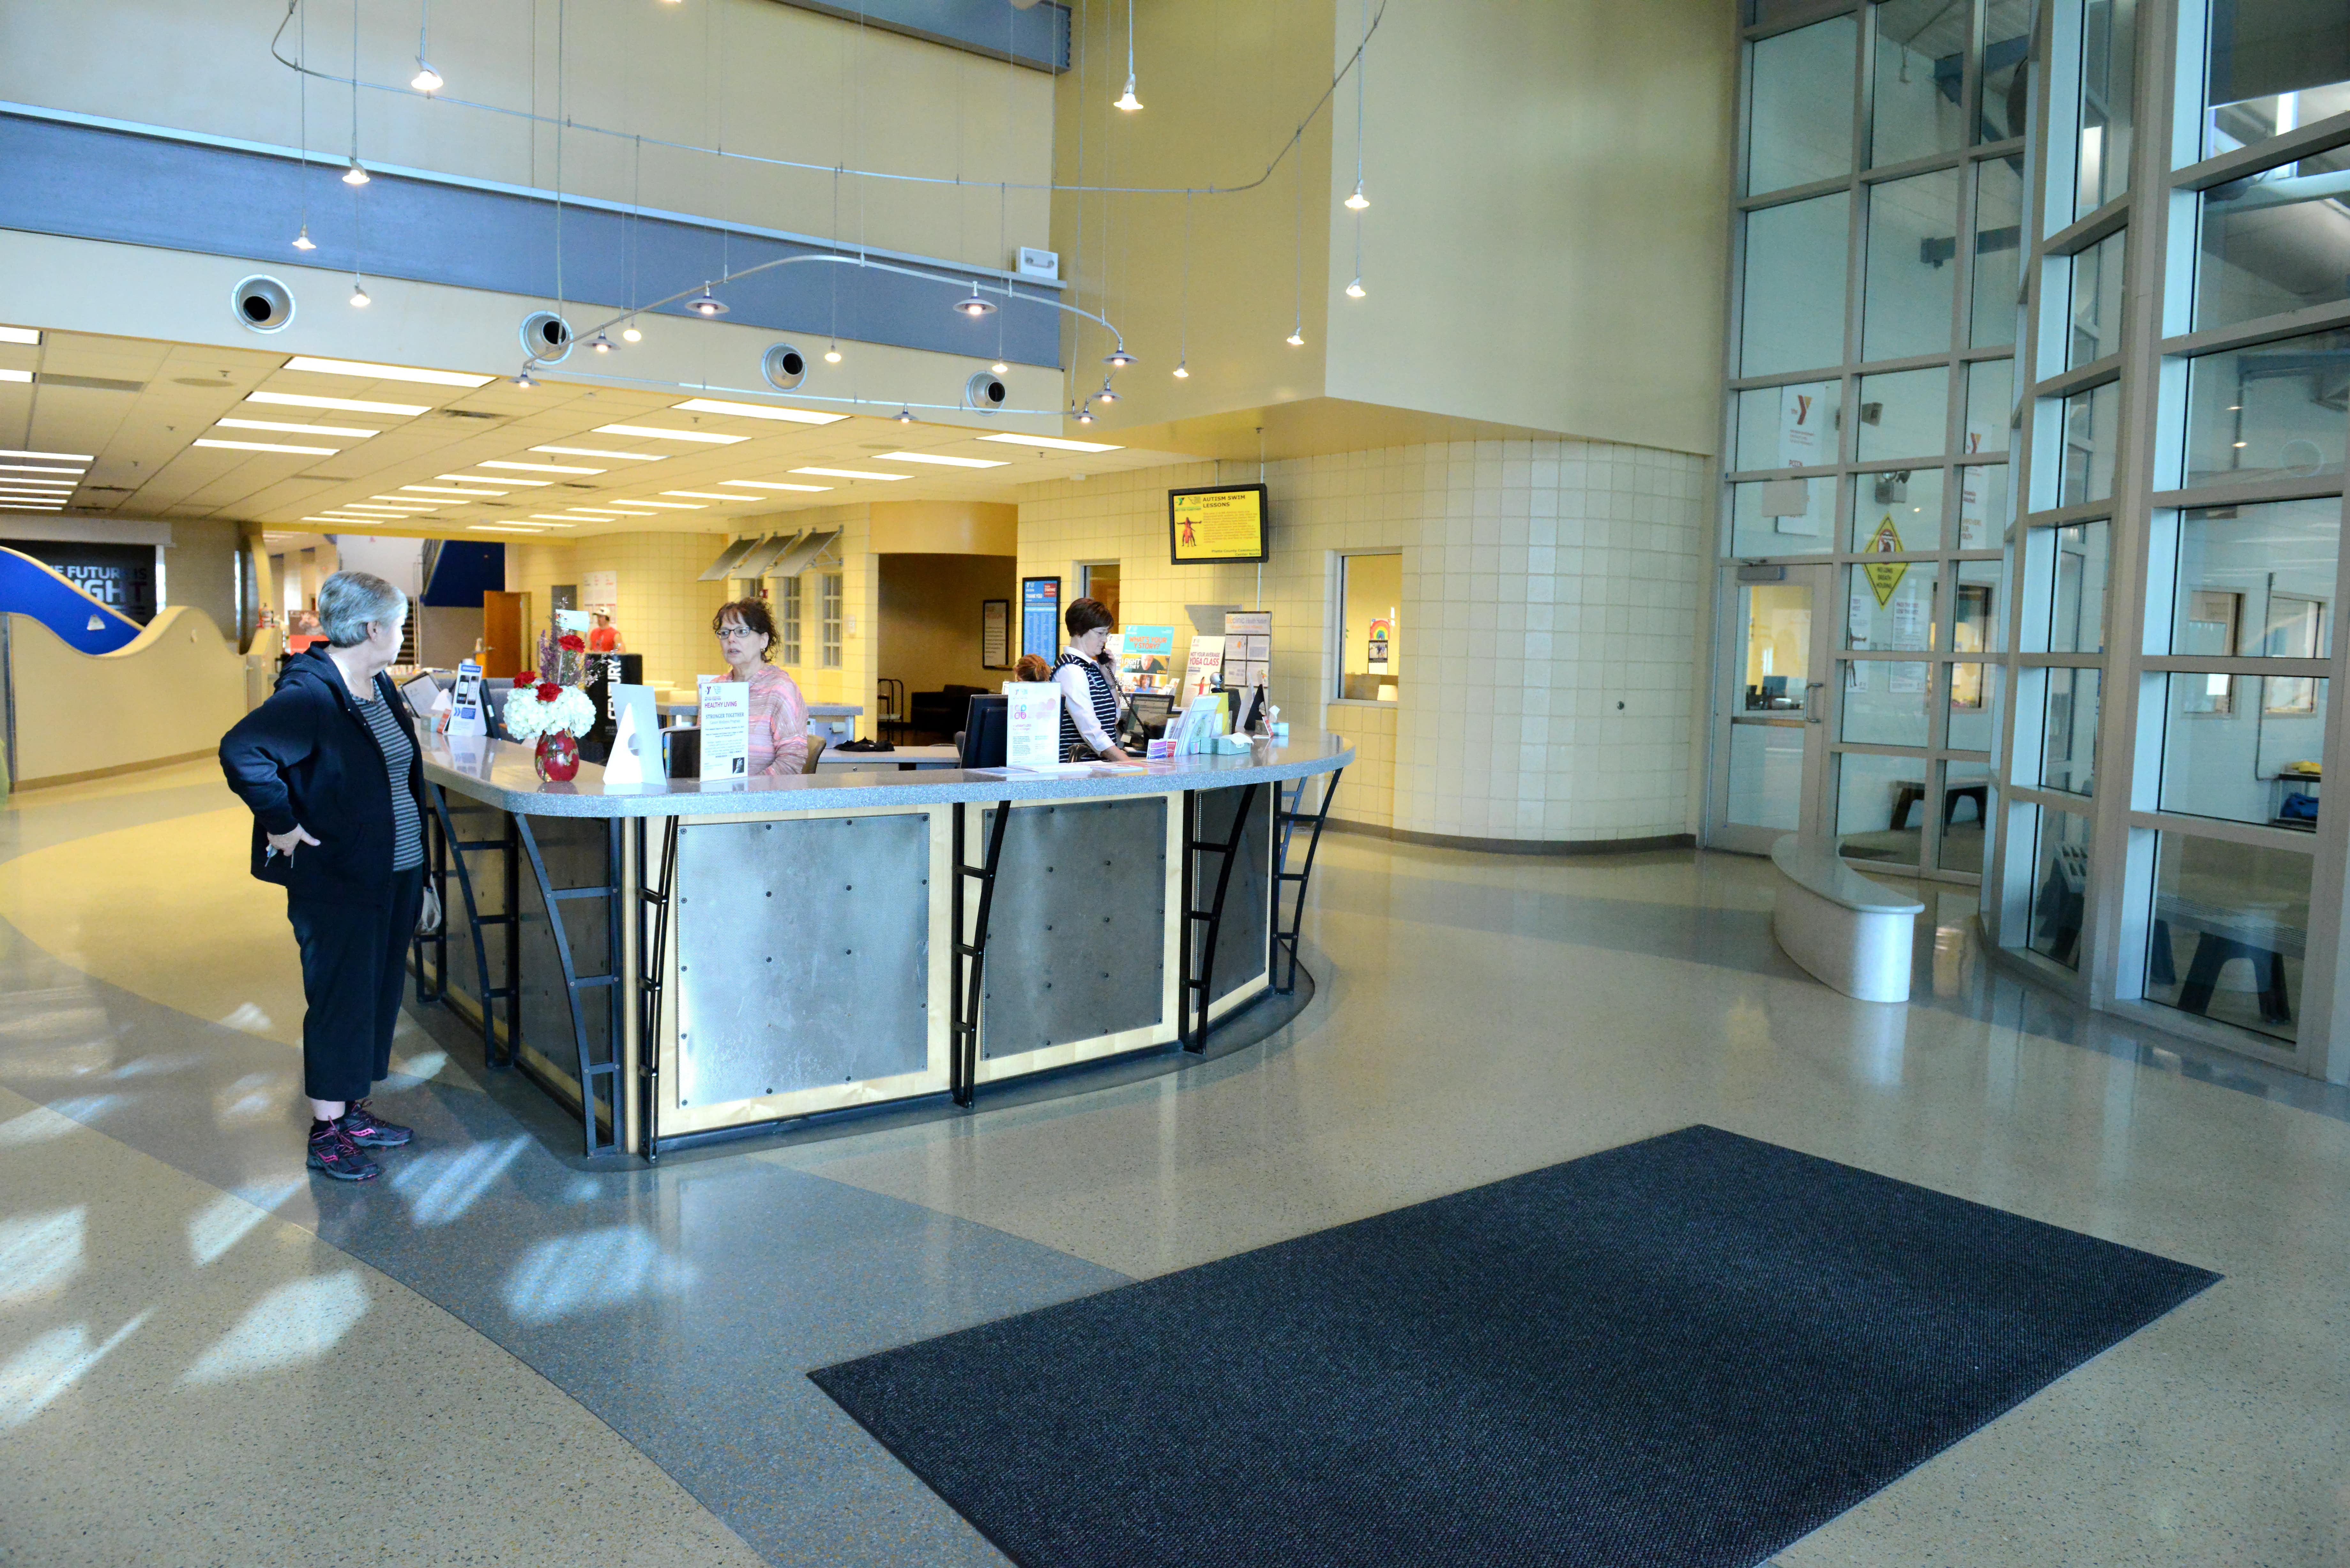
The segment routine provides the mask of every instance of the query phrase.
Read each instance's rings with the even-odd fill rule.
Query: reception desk
[[[419,992],[477,1023],[491,1065],[518,1065],[577,1113],[587,1152],[643,1155],[866,1107],[940,1096],[968,1107],[992,1085],[1142,1052],[1204,1049],[1215,1022],[1269,990],[1289,992],[1312,857],[1350,748],[1317,732],[1240,753],[1188,756],[1109,775],[944,770],[608,785],[592,764],[567,784],[540,782],[528,747],[498,742],[427,742],[430,867],[449,919],[419,953]]]

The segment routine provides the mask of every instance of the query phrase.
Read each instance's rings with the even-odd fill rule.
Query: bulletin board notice
[[[1170,491],[1170,562],[1178,565],[1262,562],[1267,559],[1268,539],[1266,486],[1258,483],[1195,490]]]

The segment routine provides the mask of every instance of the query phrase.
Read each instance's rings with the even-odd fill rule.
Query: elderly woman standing
[[[411,1131],[376,1118],[366,1106],[371,1085],[385,1077],[422,891],[422,769],[411,714],[384,670],[398,657],[409,606],[402,591],[369,573],[338,572],[322,584],[317,603],[326,642],[289,660],[272,696],[227,732],[219,750],[227,782],[253,811],[252,874],[287,888],[289,919],[299,945],[307,1004],[303,1033],[305,1088],[311,1108],[307,1165],[338,1180],[365,1181],[380,1173],[368,1150],[408,1144]]]

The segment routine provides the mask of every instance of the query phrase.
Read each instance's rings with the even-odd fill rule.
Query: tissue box
[[[1220,753],[1244,753],[1250,751],[1253,743],[1246,735],[1227,734],[1215,737],[1212,742],[1213,750]]]

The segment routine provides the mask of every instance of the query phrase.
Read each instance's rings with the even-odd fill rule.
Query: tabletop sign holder
[[[1017,768],[1047,767],[1060,763],[1060,722],[1064,696],[1057,682],[1006,682],[1004,688],[1007,702],[1006,766]]]
[[[748,734],[748,687],[745,683],[706,677],[697,677],[700,777],[703,782],[743,780],[747,778]]]
[[[452,698],[445,733],[452,737],[480,737],[488,735],[488,725],[484,711],[484,699],[482,667],[476,660],[467,659],[461,663]]]
[[[639,784],[666,775],[660,759],[660,740],[654,690],[647,685],[615,684],[608,689],[611,709],[617,715],[609,755],[604,764],[605,784]]]

